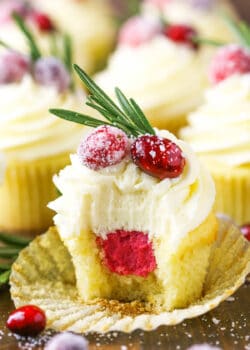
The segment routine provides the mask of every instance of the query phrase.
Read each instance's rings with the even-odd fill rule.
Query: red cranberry
[[[123,26],[120,31],[119,36],[119,43],[127,45],[134,47],[141,45],[151,40],[158,34],[161,32],[161,28],[160,24],[156,21],[145,18],[144,17],[136,16],[137,17],[130,18]]]
[[[125,157],[128,152],[129,145],[129,141],[127,135],[121,130],[115,127],[103,125],[95,129],[80,145],[78,151],[78,155],[83,165],[89,167],[90,169],[97,170],[113,165],[118,164]]]
[[[248,223],[243,225],[240,227],[240,228],[243,235],[249,242],[250,240],[250,223]]]
[[[77,335],[69,332],[65,332],[56,335],[49,341],[45,348],[45,350],[88,350],[88,342],[83,336]]]
[[[13,51],[8,51],[0,55],[0,84],[6,84],[20,81],[27,72],[29,71],[30,67],[30,61],[28,57],[28,56],[23,55]]]
[[[37,82],[42,85],[55,87],[59,92],[63,92],[69,87],[70,83],[70,77],[69,73],[64,65],[58,58],[54,57],[44,57],[46,58],[41,58],[35,63],[34,70],[34,77]]]
[[[229,45],[225,46],[218,50],[218,52],[213,59],[211,64],[209,73],[209,77],[212,83],[216,84],[235,74],[242,74],[250,72],[250,52],[245,48],[241,47],[237,45]]]
[[[27,305],[17,309],[12,312],[8,318],[6,325],[8,329],[17,334],[24,336],[34,336],[38,334],[44,330],[46,325],[46,317],[44,311],[38,307],[34,305]]]
[[[35,24],[40,31],[45,32],[50,32],[54,30],[55,28],[53,23],[49,17],[45,14],[41,12],[33,11],[30,16],[30,20]]]
[[[183,157],[182,150],[173,142],[167,139],[152,135],[142,135],[135,140],[131,147],[131,153],[132,159],[137,166],[147,173],[162,180],[166,178],[175,178],[179,176],[183,171],[185,164],[185,158]]]
[[[104,254],[103,263],[109,270],[120,275],[133,275],[145,277],[157,267],[152,244],[148,239],[148,235],[138,231],[130,231],[118,230],[108,234],[106,239],[97,238],[97,244],[102,250]]]
[[[180,44],[184,44],[194,49],[198,48],[198,44],[194,41],[195,37],[197,37],[197,33],[195,29],[190,26],[181,24],[176,24],[172,25],[167,25],[164,30],[164,34],[171,40],[176,43]]]

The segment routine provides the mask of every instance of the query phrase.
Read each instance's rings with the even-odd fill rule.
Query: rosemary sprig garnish
[[[26,25],[24,21],[21,16],[20,17],[17,13],[13,13],[12,17],[16,24],[23,33],[25,36],[30,50],[30,54],[32,61],[36,61],[37,60],[42,56],[40,51],[37,45],[36,44],[34,37],[29,29]]]
[[[119,103],[119,106],[81,69],[78,65],[74,65],[73,67],[80,78],[90,92],[86,105],[98,111],[107,121],[96,119],[86,115],[71,111],[60,109],[50,109],[51,113],[61,118],[74,122],[88,126],[95,127],[105,124],[108,125],[112,125],[117,127],[124,131],[129,136],[137,136],[141,134],[155,134],[154,130],[148,121],[143,112],[133,99],[127,99],[120,89],[116,88],[115,93]]]
[[[5,262],[0,262],[0,287],[2,287],[8,283],[10,274],[11,272],[11,267],[13,263],[22,249],[28,245],[31,241],[30,239],[17,236],[10,235],[5,233],[0,233],[0,242],[4,245],[0,247],[0,257]]]
[[[243,21],[241,21],[237,22],[225,14],[222,14],[229,27],[231,30],[236,36],[242,45],[246,47],[250,47],[250,26],[246,23]]]

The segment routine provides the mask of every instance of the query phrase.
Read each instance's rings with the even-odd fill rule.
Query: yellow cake
[[[57,109],[50,110],[56,115],[64,118],[70,115],[77,122],[99,127],[84,136],[76,154],[71,156],[71,164],[54,177],[54,182],[62,195],[48,206],[56,212],[54,221],[59,234],[71,256],[75,271],[79,296],[84,301],[94,301],[99,298],[126,301],[140,300],[146,303],[146,308],[157,310],[170,310],[187,306],[201,296],[203,285],[207,270],[211,248],[217,236],[217,221],[213,212],[215,194],[213,181],[208,173],[201,165],[189,146],[167,131],[154,129],[149,125],[136,103],[129,101],[117,89],[117,96],[120,101],[124,115],[92,81],[77,67],[78,72],[90,91],[90,100],[95,101],[105,116],[105,107],[109,109],[108,117],[117,127],[101,125],[102,121],[91,121],[84,116]]]
[[[224,213],[233,217],[238,224],[242,224],[250,221],[250,116],[250,74],[237,74],[227,78],[216,85],[210,88],[206,94],[206,101],[200,108],[189,116],[189,120],[190,126],[182,130],[180,134],[183,139],[190,143],[203,162],[209,169],[214,178],[217,190],[217,194],[216,207],[217,211]]]
[[[114,44],[116,29],[116,25],[114,21],[108,0],[36,0],[35,3],[42,9],[51,16],[61,31],[66,32],[72,37],[74,49],[74,61],[83,67],[90,73],[102,67],[109,53],[112,49]]]

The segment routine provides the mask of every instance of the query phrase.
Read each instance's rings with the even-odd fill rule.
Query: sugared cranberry
[[[27,3],[27,2],[20,0],[2,0],[4,1],[0,1],[0,23],[4,23],[9,21],[12,20],[12,14],[15,13],[19,14],[21,17],[25,18],[28,14],[30,11],[30,7]]]
[[[249,241],[250,241],[250,223],[246,224],[245,224],[240,227],[242,233],[245,238]]]
[[[54,87],[60,92],[66,91],[70,84],[70,76],[64,64],[60,60],[55,57],[44,57],[46,58],[41,58],[35,63],[34,70],[34,77],[37,82],[42,85]]]
[[[119,43],[127,45],[134,47],[141,45],[153,39],[157,34],[161,32],[161,27],[160,23],[152,19],[144,18],[145,17],[135,16],[137,17],[130,18],[123,26],[120,31],[119,36]]]
[[[94,170],[98,170],[113,165],[117,164],[125,157],[128,152],[129,146],[129,141],[127,135],[121,130],[115,127],[103,125],[95,129],[87,138],[83,140],[78,149],[78,155],[83,165],[84,165]]]
[[[30,67],[30,62],[29,57],[21,54],[14,51],[9,51],[2,53],[0,56],[0,84],[6,84],[20,81],[27,72],[29,71]]]
[[[156,266],[156,260],[154,254],[152,243],[148,240],[148,235],[138,231],[131,231],[117,230],[117,231],[109,233],[105,239],[98,237],[97,240],[97,245],[102,249],[103,257],[103,264],[111,271],[120,275],[134,275],[136,276],[147,277],[149,273],[155,270]]]
[[[46,325],[46,317],[44,311],[38,307],[34,305],[27,305],[17,309],[12,312],[8,318],[6,325],[8,329],[17,334],[24,336],[34,336],[38,334],[44,330]]]
[[[53,337],[48,343],[45,347],[45,350],[88,350],[88,341],[82,336],[67,332],[63,332],[65,333],[58,334]]]
[[[150,175],[161,179],[178,177],[183,171],[185,164],[185,159],[179,146],[173,142],[167,139],[152,135],[142,135],[135,140],[131,147],[131,153],[132,159],[137,166]]]
[[[49,17],[49,16],[44,13],[36,11],[34,11],[30,14],[29,18],[31,22],[35,24],[35,25],[40,31],[45,32],[50,32],[54,30],[55,28],[52,21]]]
[[[245,48],[241,47],[237,45],[229,45],[225,46],[218,50],[218,52],[213,59],[210,67],[209,74],[210,81],[214,84],[216,84],[231,76],[235,74],[242,74],[250,72],[250,52]]]
[[[171,40],[176,43],[180,44],[184,44],[194,49],[198,48],[198,44],[195,41],[196,36],[197,38],[197,33],[195,29],[190,26],[182,24],[175,24],[171,25],[167,25],[164,30],[164,34]]]

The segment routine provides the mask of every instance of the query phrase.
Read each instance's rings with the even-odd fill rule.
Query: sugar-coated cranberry
[[[21,54],[14,51],[6,51],[0,55],[0,84],[6,84],[20,81],[27,72],[29,72],[30,68],[30,61],[29,57]]]
[[[52,86],[56,88],[60,92],[66,91],[70,84],[70,75],[65,66],[58,58],[54,57],[44,57],[36,61],[34,68],[34,77],[37,83],[47,86]]]
[[[161,32],[161,27],[160,23],[155,20],[147,18],[140,16],[136,16],[129,19],[123,26],[120,31],[119,36],[119,43],[134,47],[141,45],[151,40],[158,34]]]
[[[169,39],[178,44],[184,44],[194,49],[198,48],[198,44],[195,41],[196,36],[197,38],[197,33],[195,29],[192,27],[188,25],[182,24],[170,24],[172,25],[167,25],[164,30],[164,33]]]
[[[27,305],[14,310],[9,316],[6,325],[8,329],[17,334],[24,336],[34,336],[38,334],[44,330],[46,325],[46,317],[44,311],[38,307],[34,305]]]
[[[250,223],[248,223],[243,225],[240,227],[240,228],[243,235],[249,242],[250,240]]]
[[[132,159],[137,166],[150,175],[161,179],[178,177],[183,171],[185,164],[185,159],[179,146],[170,140],[158,136],[152,135],[142,135],[136,139],[133,143],[131,147],[131,153]]]
[[[152,244],[149,240],[148,235],[138,231],[130,231],[118,230],[114,232],[108,233],[106,239],[103,239],[97,236],[97,245],[101,248],[103,255],[103,264],[111,271],[120,275],[132,275],[144,277],[147,277],[149,273],[155,270],[156,266],[156,260],[155,258]]]
[[[30,14],[29,18],[31,22],[35,24],[35,25],[40,31],[45,32],[50,32],[54,30],[55,29],[54,25],[52,21],[48,15],[44,13],[36,11],[34,11]]]
[[[0,1],[0,23],[4,23],[9,21],[12,20],[12,14],[15,13],[19,14],[20,16],[24,18],[28,15],[30,11],[30,7],[27,3],[27,2],[20,0],[2,0],[4,1]]]
[[[245,48],[238,46],[240,45],[229,45],[225,46],[218,50],[217,54],[216,54],[211,63],[209,74],[210,81],[214,84],[216,84],[235,74],[242,74],[250,72],[250,51]]]
[[[87,350],[89,349],[88,345],[88,341],[83,336],[77,335],[69,332],[65,332],[56,335],[49,341],[45,347],[45,350]]]
[[[82,141],[78,149],[78,155],[83,165],[84,165],[94,170],[98,170],[113,165],[117,164],[127,155],[129,147],[129,141],[127,135],[121,130],[115,127],[111,126],[102,125],[96,129]]]

